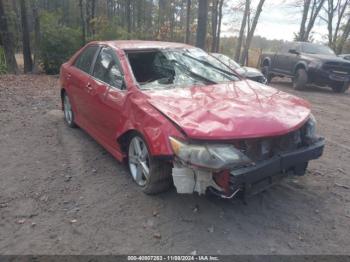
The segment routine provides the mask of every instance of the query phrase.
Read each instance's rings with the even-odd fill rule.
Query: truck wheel
[[[264,65],[266,66],[263,66],[262,71],[263,74],[267,80],[267,84],[269,84],[271,82],[273,75],[269,72],[270,70],[268,65]]]
[[[349,88],[350,87],[350,83],[348,82],[343,82],[345,83],[341,83],[333,85],[332,88],[335,93],[342,93],[346,92]]]
[[[128,163],[129,169],[133,179],[137,185],[141,187],[143,192],[147,194],[156,194],[167,190],[171,185],[171,167],[168,163],[153,158],[149,152],[148,148],[145,142],[141,136],[135,134],[130,140],[128,148]]]
[[[298,69],[293,79],[293,88],[296,90],[304,90],[306,87],[306,83],[307,85],[308,79],[307,73],[304,68],[303,70],[302,68],[300,69]]]

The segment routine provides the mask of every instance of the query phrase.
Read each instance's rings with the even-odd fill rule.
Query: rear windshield
[[[189,49],[171,49],[153,50],[131,51],[126,51],[129,61],[135,77],[140,86],[141,89],[158,89],[171,88],[180,86],[184,87],[194,85],[206,85],[227,82],[236,81],[238,79],[234,72],[228,67],[220,62],[216,59],[200,49],[194,48]]]

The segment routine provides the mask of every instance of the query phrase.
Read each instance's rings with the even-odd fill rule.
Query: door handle
[[[91,83],[88,83],[86,86],[86,87],[90,92],[93,88],[92,86]]]

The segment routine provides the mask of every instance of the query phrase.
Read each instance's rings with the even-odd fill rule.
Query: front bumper
[[[308,73],[309,78],[309,82],[314,83],[320,85],[330,85],[341,82],[349,82],[350,80],[350,75],[343,74],[339,74],[321,69],[309,68]]]
[[[280,153],[267,160],[263,160],[247,167],[229,170],[223,170],[219,172],[215,172],[212,170],[200,169],[184,164],[179,161],[174,163],[172,171],[173,181],[178,193],[185,194],[190,194],[196,192],[203,195],[208,190],[217,195],[224,198],[232,198],[239,192],[243,192],[244,196],[253,195],[264,190],[283,178],[288,175],[304,175],[309,160],[318,158],[322,155],[325,143],[323,138],[319,138],[311,145],[288,152]]]
[[[288,175],[302,175],[304,170],[300,170],[300,167],[306,167],[308,161],[319,158],[322,155],[325,143],[323,138],[319,138],[317,142],[307,147],[301,148],[292,152],[282,153],[270,159],[257,164],[253,166],[230,171],[230,180],[231,190],[236,190],[239,186],[245,193],[252,194],[257,193],[265,189],[281,179],[282,178]]]

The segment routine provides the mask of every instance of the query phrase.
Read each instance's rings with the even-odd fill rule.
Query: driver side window
[[[114,51],[110,48],[106,47],[103,47],[100,52],[96,60],[92,76],[96,78],[103,82],[120,89],[123,89],[123,78],[122,73],[120,69],[119,62],[116,56]]]

